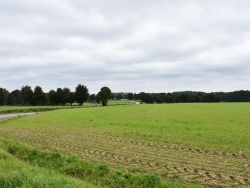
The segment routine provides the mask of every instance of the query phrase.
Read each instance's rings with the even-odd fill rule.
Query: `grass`
[[[99,165],[84,161],[75,156],[65,157],[61,156],[58,152],[44,152],[34,148],[29,147],[21,143],[10,140],[0,140],[0,163],[1,167],[0,176],[0,186],[5,187],[78,187],[133,187],[139,188],[148,187],[162,188],[167,187],[187,187],[182,183],[165,181],[156,176],[141,173],[133,174],[120,170],[111,171],[106,165]],[[203,187],[198,185],[190,185],[189,187]]]
[[[63,107],[67,108],[70,106],[0,106],[0,111],[14,110],[25,109],[30,109],[45,108],[63,108]]]
[[[250,103],[213,103],[209,104],[197,103],[195,104],[127,105],[92,108],[85,108],[63,109],[42,113],[32,116],[19,118],[0,122],[0,136],[18,139],[28,143],[38,148],[48,150],[56,150],[65,155],[74,154],[83,159],[93,162],[108,164],[111,170],[116,169],[124,168],[125,172],[134,173],[144,173],[159,177],[174,180],[178,179],[182,182],[185,178],[185,174],[189,173],[198,179],[191,180],[197,182],[202,182],[205,178],[201,179],[205,173],[208,177],[223,173],[224,175],[217,175],[221,178],[226,177],[222,182],[226,186],[235,186],[233,181],[229,181],[233,174],[237,174],[244,179],[248,179],[249,168],[245,167],[249,160],[247,156],[250,156]],[[219,179],[216,185],[221,185]],[[243,157],[238,153],[244,153]]]
[[[77,103],[74,103],[72,106],[67,104],[68,105],[60,106],[0,106],[0,114],[10,113],[35,112],[45,111],[49,111],[57,109],[77,108],[86,107],[101,106],[101,104],[97,104],[94,102],[86,102],[81,106],[77,105]],[[108,103],[108,105],[122,105],[135,104],[127,100],[110,100]]]
[[[121,99],[123,100],[109,100],[108,103],[109,106],[118,105],[130,105],[135,103],[133,102],[132,102],[126,99]],[[95,102],[87,102],[82,105],[84,106],[101,106],[101,102],[100,104],[96,104]]]
[[[132,102],[126,99],[121,99],[123,100],[110,100],[108,101],[108,105],[130,105],[135,103],[133,102]]]
[[[2,139],[0,142],[0,167],[1,165],[0,174],[0,187],[4,188],[25,187],[35,187],[39,188],[60,187],[64,188],[79,187],[83,187],[90,188],[99,187],[72,177],[67,176],[56,172],[52,170],[30,164],[23,161],[10,154],[7,147],[5,142]]]
[[[60,109],[75,108],[79,108],[79,106],[0,106],[0,114],[18,113],[37,112],[40,112],[56,110]]]
[[[47,113],[38,114],[38,115],[12,121],[10,123],[6,122],[4,126],[15,126],[19,128],[24,128],[48,130],[64,130],[84,132],[104,134],[114,136],[123,136],[132,138],[136,138],[154,141],[161,141],[169,143],[189,145],[200,147],[206,147],[230,150],[242,149],[249,150],[250,146],[250,104],[246,103],[228,103],[218,104],[184,104],[150,105],[134,105],[130,106],[106,107],[83,109],[59,110]]]

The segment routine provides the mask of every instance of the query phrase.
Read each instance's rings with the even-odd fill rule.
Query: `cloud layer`
[[[232,91],[242,89],[250,89],[250,10],[249,12],[250,2],[246,0],[232,1],[234,0],[188,1],[180,0],[176,1],[126,0],[83,1],[73,0],[39,0],[35,1],[27,0],[0,1],[0,86],[12,90],[19,88],[24,85],[41,86],[46,91],[60,87],[69,87],[73,90],[76,85],[80,83],[88,86],[90,93],[96,93],[104,85],[109,86],[112,91],[149,92],[167,92],[187,90],[206,91]]]

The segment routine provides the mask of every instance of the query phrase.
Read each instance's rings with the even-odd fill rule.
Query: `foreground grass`
[[[61,174],[58,173],[52,170],[30,164],[23,161],[10,154],[8,150],[10,146],[10,144],[7,148],[7,143],[1,140],[0,143],[0,187],[4,188],[25,187],[38,187],[36,188],[57,187],[67,188],[76,187],[86,187],[90,188],[99,187],[88,183],[84,182],[78,179]]]
[[[43,152],[14,141],[6,140],[0,140],[0,163],[1,167],[0,174],[0,186],[3,187],[98,187],[93,185],[93,184],[106,187],[153,187],[161,188],[168,187],[202,187],[198,185],[184,185],[183,183],[175,182],[167,182],[160,179],[159,177],[147,174],[132,174],[121,170],[112,171],[105,165],[99,165],[84,161],[75,156],[65,157],[56,152]]]

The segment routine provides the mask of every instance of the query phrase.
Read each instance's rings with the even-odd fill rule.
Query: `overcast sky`
[[[20,89],[23,85],[40,86],[46,91],[52,89],[68,87],[73,90],[80,83],[87,86],[90,93],[97,93],[102,86],[108,86],[113,92],[168,92],[189,90],[210,92],[219,91],[250,90],[250,0],[211,0],[207,1],[201,0],[0,0],[0,86],[9,90]]]

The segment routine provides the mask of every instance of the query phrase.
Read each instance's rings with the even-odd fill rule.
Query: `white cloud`
[[[186,90],[221,91],[229,91],[241,89],[249,89],[250,71],[249,57],[250,37],[250,14],[248,8],[250,4],[247,0],[234,1],[230,0],[210,1],[160,1],[140,0],[134,1],[130,0],[118,1],[112,0],[96,1],[57,0],[53,1],[10,0],[0,2],[0,86],[12,90],[27,84],[33,86],[39,85],[48,90],[66,86],[72,89],[79,83],[87,85],[91,93],[97,92],[103,85],[107,85],[114,91],[135,91],[162,92]]]

